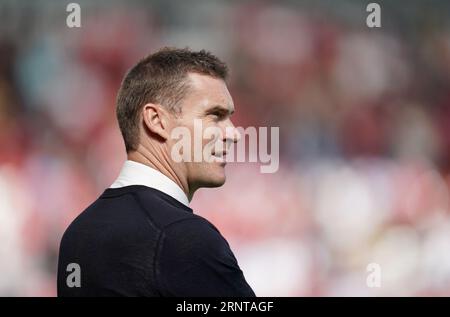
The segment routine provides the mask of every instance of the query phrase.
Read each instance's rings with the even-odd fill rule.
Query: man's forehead
[[[216,107],[220,107],[231,112],[235,111],[234,110],[234,106],[232,98],[227,88],[226,83],[222,79],[211,77],[211,76],[194,73],[189,73],[188,75],[190,80],[191,94],[190,94],[192,98],[196,99],[196,103],[200,105],[205,109]]]
[[[190,82],[190,86],[196,90],[206,90],[210,91],[211,89],[219,91],[226,91],[228,92],[226,84],[224,80],[223,79],[214,77],[205,74],[192,73],[192,72],[187,74]]]

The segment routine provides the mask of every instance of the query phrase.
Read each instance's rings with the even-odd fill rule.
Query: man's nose
[[[241,134],[238,129],[233,126],[234,134],[234,141],[233,139],[234,143],[235,143],[239,142],[241,139]]]
[[[237,128],[230,122],[230,123],[226,128],[225,138],[231,142],[236,143],[241,139],[241,134]]]

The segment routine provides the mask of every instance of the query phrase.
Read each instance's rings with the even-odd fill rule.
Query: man
[[[194,214],[188,204],[199,187],[218,187],[225,183],[225,155],[230,145],[241,137],[229,118],[234,111],[233,101],[226,86],[227,66],[216,57],[205,51],[194,52],[187,49],[165,48],[141,60],[129,71],[123,81],[117,97],[117,116],[127,153],[127,159],[117,179],[98,199],[76,218],[66,231],[61,241],[58,268],[58,296],[256,296],[247,283],[228,244],[216,228],[204,218]],[[204,160],[193,160],[195,146],[177,150],[177,139],[172,137],[173,132],[181,128],[195,134],[195,122],[200,123],[203,129],[212,128],[220,133],[213,134],[211,138],[202,139],[202,149],[212,142],[217,145],[202,153]],[[178,152],[188,159],[178,160],[173,155]]]

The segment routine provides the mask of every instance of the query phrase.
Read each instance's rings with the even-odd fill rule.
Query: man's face
[[[182,113],[175,121],[176,126],[188,128],[191,136],[191,153],[189,162],[181,162],[179,167],[187,177],[188,184],[191,190],[195,190],[201,187],[217,187],[223,185],[225,181],[225,156],[231,144],[238,141],[240,137],[239,133],[235,128],[230,118],[234,110],[233,101],[224,81],[210,76],[193,73],[189,73],[188,77],[190,88],[181,105]],[[194,158],[195,155],[202,158],[200,162]],[[199,141],[197,147],[195,144],[195,137]],[[201,134],[201,139],[196,134]],[[171,140],[171,142],[176,142],[176,140]],[[208,136],[203,135],[209,133]],[[199,146],[201,142],[201,149]]]

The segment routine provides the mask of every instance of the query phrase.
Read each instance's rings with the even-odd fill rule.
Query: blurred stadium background
[[[280,170],[274,174],[259,174],[259,164],[232,164],[227,167],[228,181],[222,189],[201,189],[194,198],[192,207],[215,224],[228,239],[249,282],[259,296],[371,296],[450,295],[450,3],[443,1],[376,1],[382,6],[382,28],[366,28],[366,1],[77,1],[81,7],[81,28],[67,28],[66,23],[68,1],[29,1],[1,0],[0,5],[0,296],[56,296],[56,272],[59,241],[66,226],[115,179],[125,155],[114,112],[116,91],[124,72],[141,57],[165,45],[208,49],[228,62],[232,72],[229,86],[236,106],[235,122],[237,126],[280,126]],[[381,288],[368,288],[366,266],[373,262],[381,266]]]

